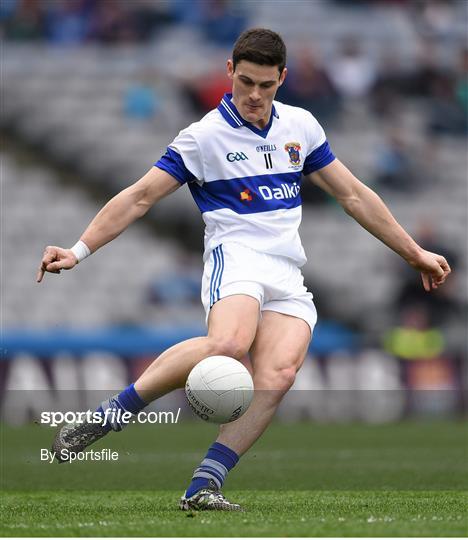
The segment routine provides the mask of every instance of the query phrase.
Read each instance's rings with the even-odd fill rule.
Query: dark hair
[[[256,64],[273,66],[277,66],[281,75],[286,63],[286,47],[283,40],[280,35],[275,32],[268,29],[260,28],[254,28],[245,31],[241,34],[234,45],[233,54],[233,65],[235,70],[236,66],[242,59]]]

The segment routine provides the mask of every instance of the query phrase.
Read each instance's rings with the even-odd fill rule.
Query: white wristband
[[[79,240],[72,248],[70,248],[73,253],[77,259],[78,263],[80,262],[90,255],[91,255],[91,251],[88,247],[83,241]]]

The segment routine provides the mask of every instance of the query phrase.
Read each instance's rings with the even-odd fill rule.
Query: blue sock
[[[198,468],[194,472],[191,483],[188,488],[185,495],[188,499],[201,489],[209,485],[210,481],[214,482],[219,490],[222,486],[227,474],[239,461],[239,456],[231,449],[220,443],[216,442],[209,448],[208,452]]]
[[[126,422],[122,422],[122,414],[125,412],[136,414],[142,410],[147,404],[138,394],[134,387],[133,383],[120,393],[104,401],[97,410],[101,415],[104,421],[102,426],[105,431],[108,432],[112,430],[117,431],[121,431],[126,426]],[[106,418],[105,411],[109,409],[111,411]]]

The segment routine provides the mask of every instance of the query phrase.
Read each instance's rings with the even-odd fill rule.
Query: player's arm
[[[421,272],[423,284],[426,291],[436,288],[444,282],[451,270],[449,265],[443,256],[429,252],[420,247],[398,223],[380,197],[356,178],[339,160],[335,159],[328,165],[307,175],[309,179],[336,199],[348,214],[356,220],[359,224],[406,260],[413,267]]]
[[[99,212],[91,222],[81,237],[80,242],[82,247],[92,253],[115,238],[126,229],[129,225],[142,216],[157,202],[177,189],[181,185],[176,179],[166,172],[154,166],[139,180],[113,197]],[[57,246],[47,246],[44,253],[37,275],[37,282],[41,281],[45,272],[58,273],[63,269],[72,269],[78,262],[75,250],[62,248]]]

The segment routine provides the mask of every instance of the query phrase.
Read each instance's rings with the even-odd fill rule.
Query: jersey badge
[[[291,164],[296,167],[301,165],[301,160],[300,153],[301,147],[300,143],[296,142],[289,142],[285,144],[284,149],[288,152],[289,158]]]

